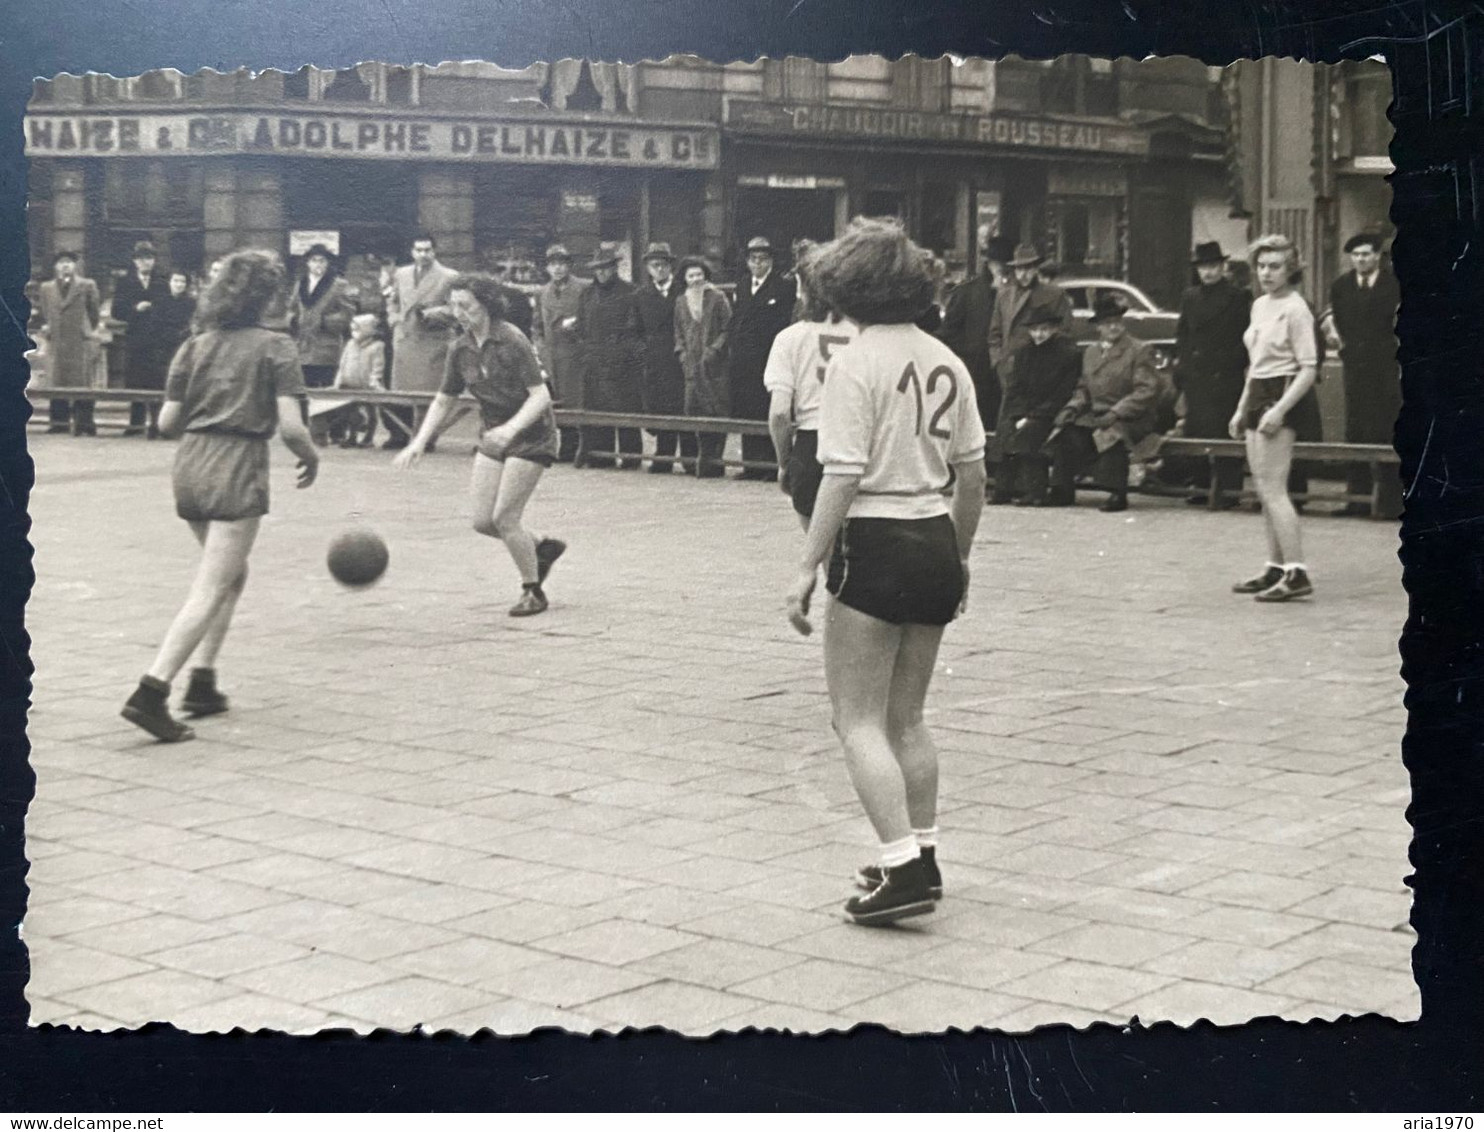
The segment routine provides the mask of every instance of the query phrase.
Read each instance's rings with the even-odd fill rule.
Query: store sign
[[[845,178],[825,176],[774,174],[765,176],[757,175],[743,175],[738,178],[739,185],[746,187],[761,187],[775,189],[802,189],[806,190],[829,189],[842,189],[846,187]]]
[[[1128,186],[1126,171],[1120,167],[1074,166],[1056,166],[1047,171],[1047,191],[1049,195],[1060,196],[1120,197],[1126,196]]]
[[[322,245],[333,255],[340,255],[340,233],[336,230],[290,230],[289,235],[289,256],[304,256],[314,245]]]
[[[469,120],[340,114],[268,114],[234,111],[205,114],[174,113],[117,115],[31,114],[25,119],[25,153],[32,157],[267,155],[385,159],[425,158],[430,160],[499,163],[714,169],[718,163],[719,142],[715,129],[524,119]]]
[[[1035,150],[1063,150],[1135,155],[1148,153],[1148,138],[1135,129],[1115,123],[1072,122],[1012,115],[938,114],[896,109],[834,104],[794,105],[731,99],[727,109],[727,126],[743,132],[899,141],[947,142],[976,145],[996,145]]]

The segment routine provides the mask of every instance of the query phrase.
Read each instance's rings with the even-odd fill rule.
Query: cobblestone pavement
[[[169,497],[169,444],[32,436],[39,483],[32,501],[38,584],[29,609],[37,683],[30,729],[39,788],[28,819],[32,1020],[103,1029],[161,1019],[191,1030],[392,1026],[519,1031],[550,1023],[580,1030],[658,1023],[691,1033],[767,1024],[811,1031],[877,1021],[906,1031],[983,1025],[1021,1031],[1049,1021],[1305,1018],[1374,1011],[1412,1019],[1405,771],[1396,639],[1405,613],[1392,524],[1315,517],[1304,526],[1318,594],[1309,604],[1263,608],[1227,588],[1263,559],[1260,518],[1137,498],[1131,512],[989,510],[974,554],[974,604],[949,631],[928,708],[943,754],[943,861],[949,891],[936,914],[888,931],[846,925],[837,910],[873,844],[829,730],[819,644],[788,629],[781,600],[801,534],[781,494],[766,485],[554,468],[532,506],[533,527],[572,544],[550,581],[551,612],[523,622],[504,615],[518,588],[504,551],[466,527],[466,456],[443,451],[401,476],[382,452],[330,452],[314,489],[295,493],[286,451],[275,447],[275,509],[259,536],[251,581],[220,666],[233,711],[200,724],[193,744],[156,746],[117,715],[185,592],[197,555]],[[388,576],[365,593],[339,590],[322,566],[329,536],[357,520],[381,530],[393,551]]]

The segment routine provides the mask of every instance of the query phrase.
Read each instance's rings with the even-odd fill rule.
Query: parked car
[[[1084,344],[1098,338],[1090,320],[1094,303],[1100,295],[1111,294],[1127,307],[1126,324],[1131,335],[1154,346],[1157,364],[1163,369],[1168,368],[1173,361],[1178,312],[1162,309],[1138,288],[1126,282],[1115,280],[1070,277],[1053,280],[1069,295],[1073,308],[1076,341]]]

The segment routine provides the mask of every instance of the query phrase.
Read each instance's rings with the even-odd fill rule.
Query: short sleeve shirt
[[[1250,323],[1243,337],[1249,356],[1249,377],[1266,378],[1294,375],[1303,366],[1312,367],[1318,365],[1318,356],[1314,317],[1307,303],[1296,290],[1279,300],[1264,294],[1253,301]]]
[[[460,334],[448,352],[441,393],[454,397],[468,391],[479,403],[483,428],[487,430],[509,421],[526,402],[531,390],[545,384],[542,370],[528,339],[515,327],[504,321],[493,323],[488,337],[481,346],[466,331]],[[554,416],[549,411],[526,431],[534,437],[537,427],[555,430]]]
[[[828,364],[835,352],[852,342],[858,333],[858,326],[846,320],[834,321],[804,321],[793,323],[775,337],[764,372],[764,386],[770,393],[786,392],[791,395],[796,427],[801,430],[817,430],[822,390]]]
[[[219,432],[267,439],[278,427],[277,397],[301,396],[305,389],[297,346],[287,334],[260,326],[226,330],[209,330],[188,339],[178,349],[169,367],[165,399],[182,403],[184,432]]]
[[[828,365],[821,406],[818,456],[826,474],[859,474],[859,490],[849,512],[849,517],[928,518],[949,511],[944,492],[952,481],[951,465],[984,459],[985,441],[973,381],[962,361],[941,341],[911,325],[876,325],[861,329],[854,342],[837,352]]]

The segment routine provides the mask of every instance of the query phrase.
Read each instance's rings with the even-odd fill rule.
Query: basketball
[[[389,551],[383,540],[375,533],[366,529],[356,529],[343,533],[335,538],[328,550],[328,567],[333,577],[347,587],[364,587],[377,581],[386,570],[389,560]]]

